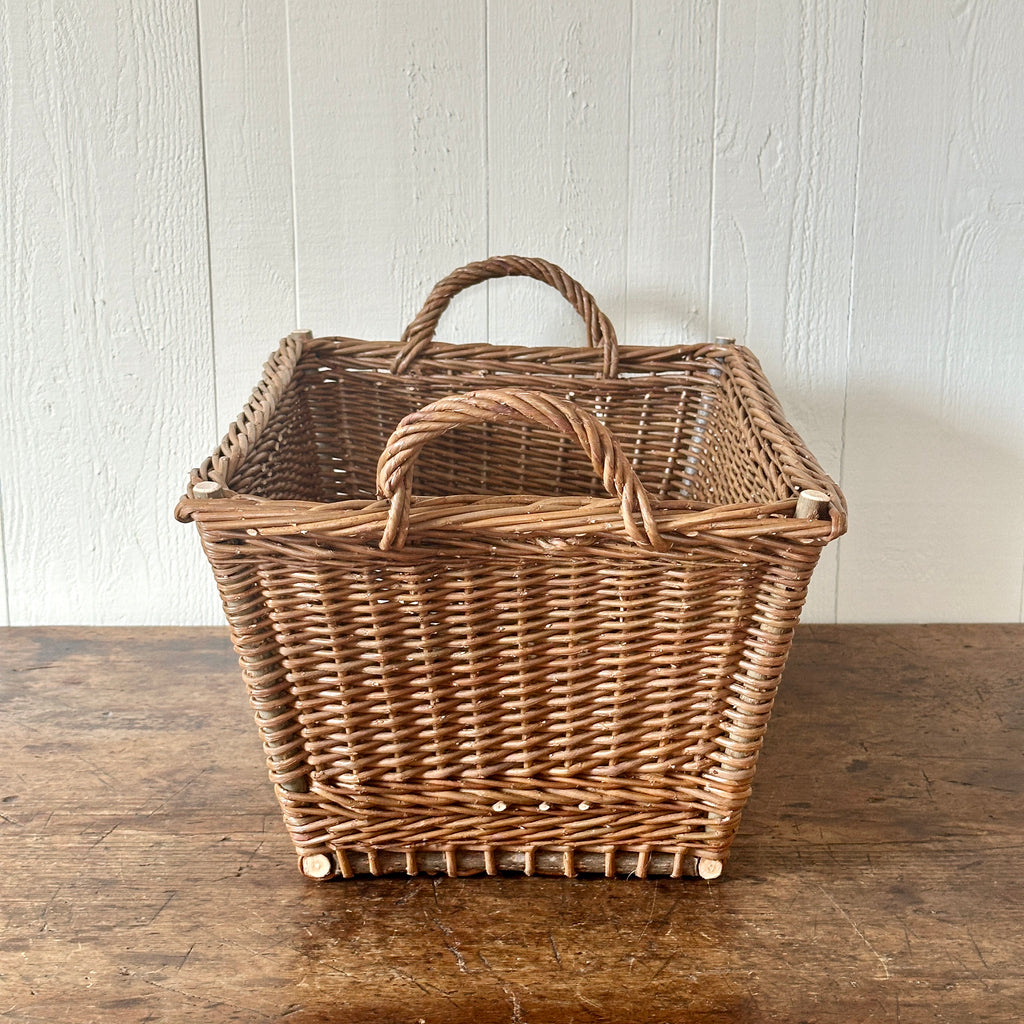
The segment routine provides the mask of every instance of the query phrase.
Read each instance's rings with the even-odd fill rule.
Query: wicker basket
[[[846,529],[844,498],[787,424],[755,358],[742,346],[621,347],[589,293],[545,261],[507,256],[469,265],[439,283],[399,343],[290,335],[271,358],[250,401],[213,455],[193,474],[177,518],[196,522],[219,588],[284,815],[304,875],[316,878],[417,871],[718,876],[748,798],[759,749],[812,570],[823,546]],[[457,290],[488,277],[533,276],[559,289],[585,318],[588,348],[453,346],[432,341],[437,320]]]

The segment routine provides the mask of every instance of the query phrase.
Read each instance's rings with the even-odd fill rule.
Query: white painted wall
[[[302,0],[56,0],[47,6],[0,0],[0,316],[0,623],[215,623],[221,618],[194,533],[170,518],[188,469],[209,451],[242,404],[275,340],[292,328],[394,339],[438,276],[486,253],[521,252],[558,261],[590,287],[627,341],[657,344],[733,334],[756,350],[799,431],[848,492],[852,531],[823,558],[804,618],[813,621],[1021,620],[1024,615],[1024,316],[1024,20],[1018,0],[863,0],[377,0],[373,3]],[[442,325],[448,340],[581,340],[583,330],[554,292],[505,280],[460,297]]]

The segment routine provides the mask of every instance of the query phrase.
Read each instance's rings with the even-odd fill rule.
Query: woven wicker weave
[[[589,293],[545,261],[506,257],[470,265],[440,282],[399,343],[291,335],[271,358],[251,399],[215,453],[193,475],[177,517],[196,522],[222,597],[285,818],[303,871],[311,877],[402,871],[718,875],[735,834],[794,629],[820,549],[846,529],[844,498],[787,424],[755,358],[742,346],[621,347]],[[438,318],[458,289],[492,276],[531,275],[558,288],[585,318],[588,348],[452,346],[432,340]]]

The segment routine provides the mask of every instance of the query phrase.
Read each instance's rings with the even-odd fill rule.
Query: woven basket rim
[[[619,346],[619,375],[643,371],[634,383],[647,384],[646,376],[671,391],[672,378],[690,365],[704,365],[721,378],[737,377],[737,391],[757,439],[792,487],[792,498],[728,505],[652,500],[658,527],[678,542],[683,538],[778,538],[788,543],[827,544],[847,531],[847,512],[844,494],[813,457],[786,419],[753,351],[740,344],[703,343],[672,346]],[[346,372],[376,373],[401,379],[389,370],[401,343],[330,335],[314,338],[298,331],[284,338],[265,364],[259,383],[215,451],[191,473],[186,492],[174,510],[179,522],[195,521],[217,530],[242,530],[265,537],[309,535],[370,545],[380,536],[389,502],[369,499],[324,502],[280,500],[234,492],[229,485],[275,412],[301,361],[323,354],[365,360],[366,366],[346,367]],[[459,371],[477,373],[482,384],[498,383],[486,368],[512,362],[520,373],[536,363],[539,387],[548,378],[578,379],[581,385],[600,387],[601,352],[593,348],[471,345],[432,341],[407,376],[419,380],[436,370],[448,378],[447,361],[456,357]],[[414,498],[413,521],[420,532],[444,520],[444,529],[468,535],[487,531],[476,516],[490,507],[492,518],[503,518],[544,501],[545,535],[572,536],[574,519],[619,507],[613,499],[488,494]],[[804,489],[822,490],[830,500],[827,520],[792,519],[798,492]],[[204,480],[221,484],[223,494],[213,498],[196,497],[194,486]],[[613,538],[623,530],[614,510],[597,532]],[[463,381],[452,379],[453,392]],[[514,527],[500,532],[516,534]]]

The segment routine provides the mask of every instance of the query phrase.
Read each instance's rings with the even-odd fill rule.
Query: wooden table
[[[302,879],[282,827],[226,633],[193,629],[24,629],[0,631],[0,714],[9,753],[0,772],[0,1020],[23,1022],[259,1021],[318,1022],[765,1022],[1011,1022],[1024,1016],[1024,921],[1020,880],[1024,826],[1024,626],[802,627],[776,707],[750,806],[722,880],[395,879],[317,884]]]

